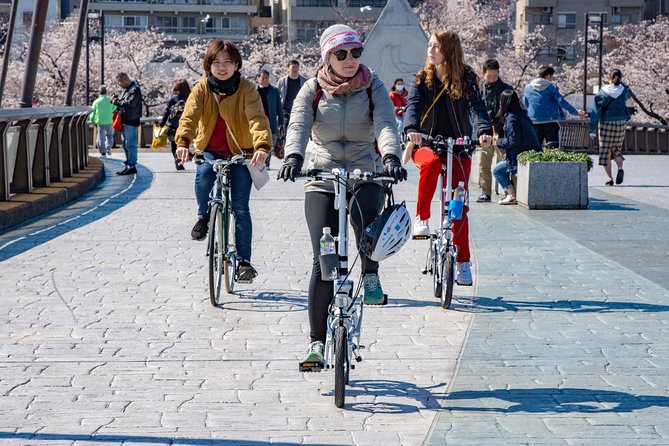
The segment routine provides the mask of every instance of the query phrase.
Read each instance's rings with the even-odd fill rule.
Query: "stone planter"
[[[517,183],[517,199],[518,203],[530,209],[586,209],[588,205],[588,187],[587,166],[586,162],[530,162],[525,164],[518,164]]]

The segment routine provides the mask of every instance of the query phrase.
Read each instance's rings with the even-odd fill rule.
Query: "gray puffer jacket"
[[[371,95],[373,103],[373,121],[370,115],[369,97],[366,86],[349,94],[330,95],[324,88],[320,99],[314,120],[314,100],[317,89],[317,78],[309,79],[301,89],[294,101],[285,144],[285,157],[299,153],[304,159],[307,144],[311,136],[313,147],[313,152],[304,169],[319,169],[327,171],[337,167],[350,171],[356,169],[380,173],[382,169],[382,156],[392,154],[399,158],[401,153],[392,103],[383,82],[374,73],[371,86]],[[309,181],[305,188],[306,192],[317,191],[333,192],[332,181]],[[381,155],[376,152],[374,143],[376,137]]]

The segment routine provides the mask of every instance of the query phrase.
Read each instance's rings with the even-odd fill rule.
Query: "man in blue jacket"
[[[142,115],[142,95],[138,83],[130,79],[126,73],[121,72],[115,77],[118,84],[123,90],[120,99],[117,95],[112,96],[112,102],[120,111],[123,127],[122,131],[123,147],[126,155],[125,168],[116,174],[120,175],[133,175],[137,173],[136,167],[138,155],[138,132],[141,124],[140,119]]]
[[[539,69],[539,77],[530,82],[525,88],[523,101],[529,116],[533,123],[536,132],[540,142],[546,141],[546,146],[555,148],[559,147],[559,127],[558,122],[564,115],[563,109],[567,112],[573,115],[577,115],[581,118],[587,117],[587,113],[582,110],[577,110],[565,100],[558,88],[553,82],[555,72],[554,67],[543,65]]]

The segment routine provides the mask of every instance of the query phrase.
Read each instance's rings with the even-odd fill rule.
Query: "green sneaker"
[[[378,274],[366,274],[363,279],[364,289],[364,303],[368,305],[385,305],[387,301],[382,289],[381,286]]]
[[[302,372],[309,372],[313,371],[318,372],[324,367],[324,346],[323,342],[319,341],[314,341],[309,344],[306,355],[303,360],[303,361],[299,363],[299,370]]]

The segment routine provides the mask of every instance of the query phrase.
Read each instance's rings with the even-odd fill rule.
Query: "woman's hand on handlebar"
[[[184,163],[188,162],[189,158],[189,149],[186,147],[178,147],[175,154],[177,158],[180,162]]]
[[[492,144],[493,138],[492,136],[483,134],[485,135],[479,135],[479,142],[482,148],[483,147],[487,147]]]
[[[410,132],[406,134],[408,141],[417,146],[420,146],[422,142],[422,137],[420,133],[416,132]]]

